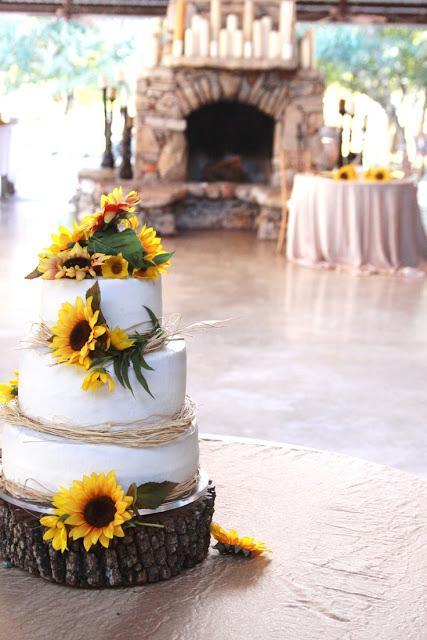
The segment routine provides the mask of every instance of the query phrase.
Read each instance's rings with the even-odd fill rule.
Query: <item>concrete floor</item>
[[[173,268],[164,281],[165,313],[181,312],[184,322],[208,319],[230,319],[224,328],[207,330],[188,339],[189,364],[188,389],[199,405],[200,431],[282,441],[344,453],[383,463],[427,476],[427,433],[425,422],[427,405],[425,387],[427,368],[427,280],[385,276],[357,277],[343,273],[310,270],[287,264],[284,258],[275,256],[273,244],[257,242],[253,235],[233,232],[209,232],[191,234],[166,241],[168,248],[176,251]],[[25,273],[31,270],[38,250],[46,244],[48,233],[68,218],[57,213],[66,210],[63,202],[48,199],[40,193],[38,200],[14,199],[0,205],[1,252],[0,257],[0,346],[1,352],[0,379],[5,380],[18,361],[17,345],[37,294],[37,283],[22,280]]]

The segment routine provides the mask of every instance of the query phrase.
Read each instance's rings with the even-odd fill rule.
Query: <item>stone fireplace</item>
[[[300,148],[310,149],[314,163],[319,155],[319,130],[322,125],[323,94],[324,86],[322,77],[317,71],[307,70],[228,71],[213,69],[176,69],[159,67],[146,72],[138,84],[136,148],[135,168],[136,176],[151,181],[172,182],[215,181],[215,170],[224,173],[216,178],[233,182],[278,185],[279,175],[279,145],[283,145],[293,160]],[[233,166],[237,178],[227,178],[227,167],[233,176]],[[282,130],[283,140],[278,139]]]
[[[140,190],[142,197],[141,216],[163,234],[178,233],[185,230],[218,228],[254,230],[260,239],[274,239],[277,235],[283,202],[280,186],[283,175],[290,186],[294,172],[318,167],[321,161],[320,131],[323,120],[323,77],[315,68],[313,33],[308,32],[298,39],[295,32],[295,0],[170,0],[166,19],[159,27],[154,40],[153,66],[144,70],[137,83],[134,152],[134,178],[122,187]],[[89,196],[95,198],[116,182],[114,170],[99,180],[99,172],[81,172],[81,193],[85,190],[84,182],[96,182]]]

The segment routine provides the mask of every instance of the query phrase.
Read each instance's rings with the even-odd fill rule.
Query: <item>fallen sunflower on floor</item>
[[[242,537],[234,530],[227,531],[217,523],[211,523],[211,535],[217,540],[217,544],[213,548],[217,550],[222,554],[235,555],[242,555],[249,558],[263,554],[265,552],[271,553],[272,551],[264,542],[255,540],[254,538],[247,536]]]

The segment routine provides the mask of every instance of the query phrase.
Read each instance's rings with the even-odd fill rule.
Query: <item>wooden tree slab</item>
[[[39,516],[0,500],[0,556],[14,566],[49,581],[74,587],[89,588],[132,586],[166,580],[203,561],[207,555],[210,543],[210,526],[214,510],[215,490],[211,485],[206,494],[193,503],[184,507],[159,514],[141,517],[144,521],[162,524],[164,528],[139,527],[127,529],[125,538],[115,538],[107,550],[98,544],[89,551],[85,551],[81,540],[69,542],[69,550],[63,554],[54,550],[51,545],[42,539],[44,529],[39,523]]]

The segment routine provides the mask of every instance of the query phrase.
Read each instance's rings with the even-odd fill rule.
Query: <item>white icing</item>
[[[93,472],[107,472],[114,469],[118,482],[126,489],[133,482],[139,484],[150,481],[157,482],[165,481],[182,482],[190,479],[197,471],[199,454],[197,426],[194,432],[169,444],[145,449],[128,448],[106,445],[81,443],[49,436],[24,428],[8,425],[3,428],[3,473],[8,480],[40,490],[44,488],[55,492],[62,486],[69,486],[73,481]]]
[[[142,324],[150,319],[144,307],[150,308],[159,319],[162,314],[162,296],[161,277],[155,282],[148,280],[140,280],[135,278],[117,279],[110,279],[98,278],[101,294],[101,308],[108,324],[112,328],[119,326],[124,329],[139,325],[139,329],[143,328]],[[84,299],[86,292],[97,281],[93,279],[86,279],[79,282],[71,279],[62,279],[58,280],[41,280],[41,290],[39,315],[41,320],[50,326],[56,323],[61,305],[65,302],[73,303],[78,296]]]
[[[154,399],[149,395],[138,382],[132,368],[129,368],[129,378],[134,394],[124,388],[116,381],[116,388],[110,393],[105,386],[95,391],[82,391],[81,384],[87,372],[75,365],[55,364],[48,349],[24,348],[21,353],[19,388],[19,401],[22,411],[29,417],[52,421],[56,419],[73,422],[83,426],[107,422],[126,423],[154,416],[165,418],[174,414],[181,408],[185,400],[186,384],[186,353],[185,340],[173,340],[161,349],[147,354],[146,361],[154,371],[143,370]],[[115,379],[111,364],[107,369]]]

